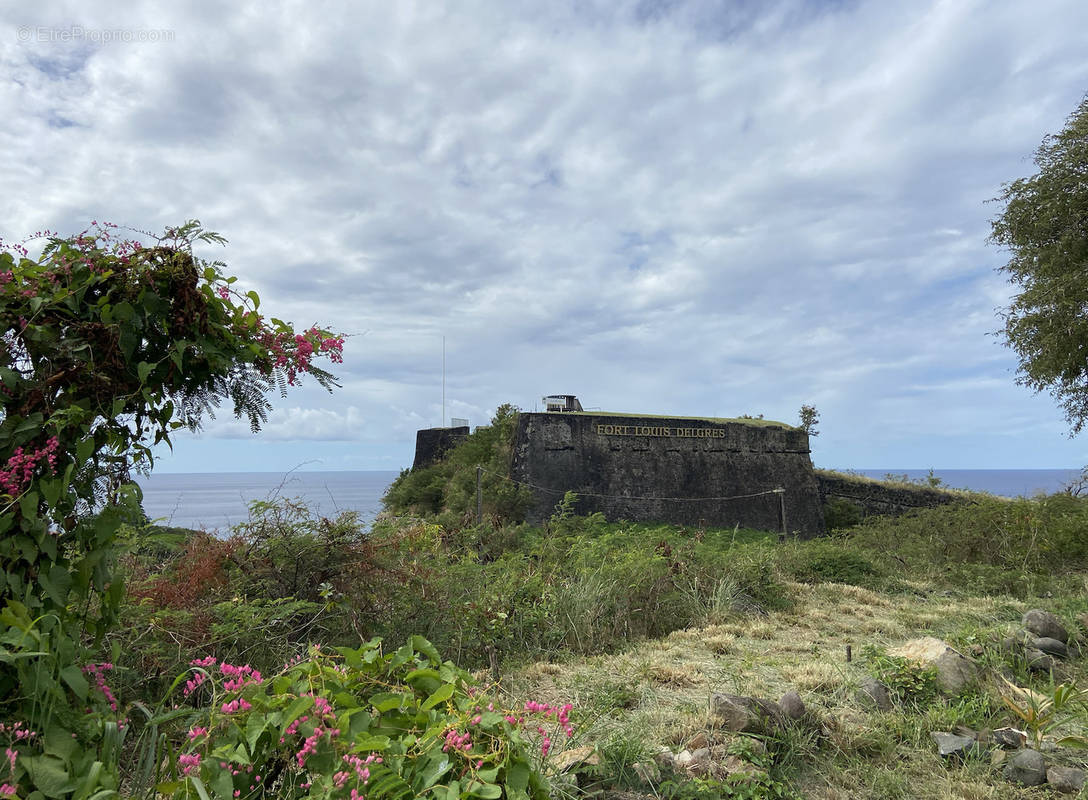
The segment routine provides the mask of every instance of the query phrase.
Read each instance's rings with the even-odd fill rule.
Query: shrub
[[[783,555],[783,569],[797,580],[806,583],[832,582],[862,586],[872,586],[881,575],[881,571],[863,554],[847,543],[827,540],[813,540],[795,545]]]
[[[536,766],[573,733],[567,717],[572,707],[555,708],[535,702],[516,712],[502,709],[476,686],[468,674],[442,659],[431,644],[417,635],[395,653],[383,653],[379,639],[357,648],[338,648],[332,653],[312,647],[308,658],[287,665],[268,679],[247,665],[236,666],[210,659],[197,659],[182,692],[188,702],[200,697],[201,708],[190,714],[181,752],[171,759],[168,776],[155,787],[157,792],[185,799],[195,794],[227,800],[261,791],[273,793],[277,798],[330,797],[408,800],[428,793],[444,800],[473,797],[483,800],[543,800],[549,795]]]
[[[477,467],[484,467],[481,481],[482,509],[485,517],[496,524],[522,521],[533,500],[531,493],[527,488],[508,479],[518,415],[517,407],[506,404],[497,409],[490,426],[479,427],[435,464],[415,470],[404,470],[388,489],[383,501],[386,509],[399,514],[435,515],[442,511],[450,511],[461,524],[468,524],[475,518]]]

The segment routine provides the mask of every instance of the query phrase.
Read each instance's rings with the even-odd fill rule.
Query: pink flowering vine
[[[55,471],[56,461],[56,454],[59,444],[57,437],[53,436],[49,438],[43,448],[36,450],[26,450],[22,447],[17,447],[3,469],[0,469],[0,490],[9,495],[16,496],[20,494],[25,486],[29,484],[38,466],[44,462],[48,467],[50,475]]]
[[[82,669],[84,673],[91,677],[95,687],[104,697],[112,711],[118,712],[118,703],[112,691],[105,681],[104,673],[114,668],[113,664],[108,662],[104,662],[99,664],[91,664],[85,665]]]

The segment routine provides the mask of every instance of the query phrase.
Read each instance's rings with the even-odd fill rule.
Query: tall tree
[[[1008,249],[1012,257],[1001,269],[1020,290],[1004,313],[1004,338],[1019,357],[1018,382],[1037,391],[1049,390],[1064,410],[1073,435],[1080,432],[1088,420],[1088,99],[1086,95],[1061,132],[1045,138],[1035,154],[1036,174],[1005,184],[999,199],[1005,208],[992,222],[992,241]]]

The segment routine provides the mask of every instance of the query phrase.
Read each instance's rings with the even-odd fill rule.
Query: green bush
[[[828,540],[814,540],[795,544],[782,555],[783,570],[800,582],[809,583],[831,582],[862,586],[873,586],[882,573],[872,561],[847,542]]]
[[[850,534],[851,546],[883,562],[889,571],[907,571],[934,581],[984,591],[1024,596],[1047,589],[1051,582],[1088,566],[1088,499],[1058,493],[1044,498],[1011,500],[981,496],[975,501],[919,510],[897,518],[870,517]]]
[[[848,499],[839,497],[832,497],[825,504],[823,509],[825,524],[828,531],[851,528],[859,524],[864,518],[864,511],[859,504]]]
[[[476,502],[477,466],[484,469],[481,479],[482,510],[485,517],[496,523],[521,522],[533,499],[529,489],[508,479],[518,416],[517,408],[506,403],[498,408],[490,426],[480,426],[463,441],[446,453],[441,461],[423,468],[403,471],[388,489],[383,501],[385,508],[393,513],[432,516],[444,511],[449,512],[456,526],[467,525],[475,518]]]
[[[188,727],[181,752],[172,757],[155,791],[181,799],[196,795],[226,800],[263,791],[282,799],[340,797],[404,800],[428,794],[446,800],[474,797],[483,800],[545,800],[549,793],[535,765],[565,742],[568,708],[537,706],[512,712],[503,710],[476,686],[469,675],[441,657],[430,643],[418,636],[394,653],[383,653],[379,639],[357,648],[339,648],[333,653],[312,647],[308,658],[289,664],[267,679],[247,665],[236,666],[209,659],[195,661],[180,699],[184,703],[200,697],[200,708],[183,716],[171,710],[152,719],[157,724],[183,719]],[[526,719],[546,733],[529,735],[524,731]]]

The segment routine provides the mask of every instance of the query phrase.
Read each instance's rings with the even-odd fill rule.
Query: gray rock
[[[1069,657],[1069,652],[1066,644],[1057,639],[1046,637],[1041,637],[1033,640],[1033,647],[1049,655],[1065,659]]]
[[[806,708],[802,699],[796,690],[790,690],[783,695],[778,704],[785,716],[792,720],[797,721],[803,718],[806,713]]]
[[[1047,780],[1047,768],[1045,759],[1041,753],[1030,749],[1024,749],[1011,758],[1005,768],[1003,774],[1008,781],[1024,786],[1034,786],[1044,784]]]
[[[876,679],[871,677],[863,680],[858,689],[857,698],[861,704],[882,711],[890,711],[893,707],[890,695],[886,686]]]
[[[1033,609],[1028,611],[1023,615],[1022,622],[1025,628],[1036,636],[1056,639],[1065,644],[1068,640],[1068,632],[1058,617],[1051,613],[1041,609]]]
[[[1038,672],[1048,672],[1052,670],[1054,665],[1053,659],[1049,655],[1038,649],[1033,647],[1026,650],[1024,656],[1026,660],[1026,665],[1029,671]]]
[[[697,777],[705,777],[711,772],[712,763],[709,748],[700,748],[691,754],[691,759],[684,766],[685,770],[690,774]]]
[[[909,641],[900,646],[889,651],[889,655],[900,657],[921,665],[933,667],[936,671],[936,680],[942,692],[953,695],[958,694],[977,677],[978,669],[975,662],[961,654],[945,642],[934,637],[924,637]]]
[[[999,746],[1008,749],[1019,749],[1027,744],[1027,736],[1026,732],[1010,727],[1004,727],[992,731],[991,736],[993,742]]]
[[[711,696],[711,722],[719,727],[735,732],[772,733],[781,729],[785,720],[785,715],[777,703],[765,699],[720,693],[716,693]]]
[[[962,758],[969,754],[979,752],[978,742],[972,737],[946,732],[931,732],[930,736],[937,744],[939,754],[943,757],[950,758],[955,757]]]
[[[1071,767],[1052,766],[1048,769],[1046,775],[1048,785],[1056,791],[1070,794],[1079,792],[1085,784],[1086,774],[1083,770]]]
[[[641,782],[650,786],[655,786],[660,782],[661,774],[657,764],[652,761],[647,762],[635,762],[631,764],[632,769]]]
[[[1020,629],[1002,640],[999,646],[1000,652],[1004,655],[1011,657],[1021,657],[1027,647],[1031,646],[1036,637],[1024,629]]]

